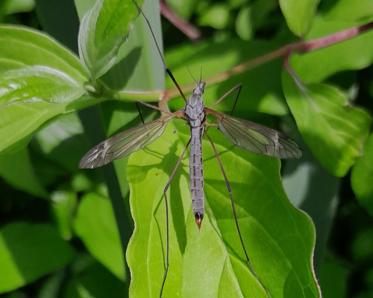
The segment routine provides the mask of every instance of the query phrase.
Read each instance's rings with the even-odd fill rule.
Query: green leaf
[[[52,203],[51,210],[55,220],[57,226],[60,233],[61,237],[67,240],[71,239],[72,235],[72,221],[75,210],[77,206],[77,197],[74,192],[64,191],[57,191],[51,194],[51,199]]]
[[[64,297],[69,298],[82,298],[86,297],[103,298],[124,298],[129,296],[126,293],[126,289],[123,283],[110,273],[106,268],[102,266],[98,263],[94,263],[81,272],[70,280],[64,292]]]
[[[236,31],[239,37],[244,40],[250,40],[253,34],[252,22],[251,17],[252,12],[250,6],[246,6],[248,7],[243,7],[239,12],[236,21]]]
[[[335,4],[325,15],[327,19],[343,20],[347,21],[363,19],[367,20],[372,19],[373,11],[373,2],[369,0],[360,0],[353,3],[348,0],[338,0]]]
[[[117,61],[116,56],[120,47],[124,42],[131,28],[132,21],[137,17],[138,11],[132,0],[98,0],[94,5],[84,16],[82,20],[79,32],[79,52],[81,59],[91,72],[91,77],[95,79],[101,76],[109,70]],[[142,1],[138,1],[138,4],[141,5]]]
[[[229,14],[229,10],[227,6],[223,4],[217,4],[207,7],[207,10],[203,12],[200,16],[198,23],[202,26],[209,26],[215,29],[223,29],[228,25],[230,16]]]
[[[360,154],[365,140],[368,136],[371,119],[370,115],[364,110],[360,108],[351,106],[346,95],[335,87],[325,84],[314,84],[306,86],[299,82],[295,82],[284,70],[283,77],[283,87],[286,99],[290,109],[294,117],[301,135],[313,154],[318,160],[331,174],[339,177],[344,176]]]
[[[302,148],[302,159],[292,159],[287,161],[282,171],[283,175],[283,184],[288,197],[293,204],[307,213],[312,219],[315,224],[317,239],[313,261],[317,269],[323,263],[331,229],[335,219],[339,199],[338,195],[340,191],[340,186],[339,179],[331,175],[322,168],[312,156],[310,152],[307,150],[306,145],[299,140],[297,140],[298,145]]]
[[[29,151],[25,147],[24,149],[8,154],[4,155],[0,155],[0,176],[6,181],[10,184],[17,189],[22,190],[34,195],[46,198],[48,196],[43,186],[35,173],[34,168],[30,159]],[[20,179],[20,173],[22,173],[22,179]]]
[[[39,32],[21,27],[9,26],[0,26],[0,43],[8,45],[0,48],[0,111],[1,115],[0,122],[0,137],[2,141],[0,145],[0,152],[6,149],[23,146],[31,138],[31,134],[47,121],[54,117],[67,111],[69,103],[81,97],[85,92],[83,84],[87,79],[87,73],[74,54],[46,35]]]
[[[73,249],[59,237],[58,233],[51,226],[44,224],[31,224],[18,222],[9,224],[3,227],[0,231],[0,293],[2,293],[13,290],[32,282],[41,277],[65,266],[72,260],[73,254]]]
[[[342,262],[337,260],[333,257],[327,256],[325,260],[320,267],[320,281],[323,297],[328,298],[347,298],[347,287],[348,283],[349,271],[342,263]]]
[[[25,12],[29,12],[33,10],[34,6],[35,5],[34,0],[3,0],[0,4],[0,15],[4,14],[4,15],[16,13]]]
[[[72,113],[72,114],[63,115],[37,132],[35,136],[34,141],[44,156],[58,164],[65,169],[72,171],[76,171],[78,167],[79,161],[84,154],[89,148],[89,144],[85,135],[81,124],[77,115]]]
[[[307,33],[312,23],[316,10],[319,0],[305,0],[301,1],[295,0],[279,0],[280,7],[285,18],[287,24],[289,28],[294,34],[298,36],[302,36]]]
[[[232,145],[226,143],[221,134],[210,129],[209,133],[214,139],[219,141],[218,150],[223,153],[221,158],[232,187],[243,238],[257,276],[266,287],[273,297],[320,297],[314,276],[311,259],[315,242],[314,229],[309,217],[294,208],[287,199],[281,185],[279,173],[280,169],[278,160],[248,153],[238,149],[232,149]],[[168,196],[170,204],[170,268],[165,286],[164,296],[195,297],[196,293],[202,297],[267,297],[264,290],[246,266],[233,219],[227,189],[209,144],[203,141],[206,203],[206,212],[201,229],[197,228],[191,208],[191,201],[188,186],[188,168],[186,158],[172,181]],[[164,271],[165,243],[165,211],[162,193],[171,172],[186,142],[188,128],[183,125],[178,125],[182,139],[175,132],[175,127],[171,123],[162,137],[147,148],[132,155],[129,160],[128,177],[130,184],[130,204],[136,227],[127,252],[127,260],[132,272],[132,281],[129,294],[135,297],[158,297]]]
[[[112,206],[110,205],[110,201],[94,193],[91,193],[84,196],[79,206],[78,212],[74,224],[76,232],[92,255],[115,275],[121,280],[125,280],[125,269],[118,231],[115,222]]]
[[[193,76],[198,78],[200,74],[202,64],[202,78],[204,79],[215,76],[222,72],[231,70],[233,66],[235,66],[248,60],[269,52],[281,45],[277,42],[271,42],[255,40],[247,42],[236,39],[232,39],[222,42],[215,42],[211,41],[203,43],[184,45],[176,48],[166,53],[166,60],[174,74],[180,85],[189,84],[194,84],[193,80],[187,69],[189,69]],[[233,76],[229,76],[223,82],[216,84],[207,84],[207,88],[204,95],[206,106],[211,106],[217,99],[234,86],[240,83],[243,87],[240,94],[240,98],[237,104],[237,110],[243,114],[247,114],[254,111],[276,115],[284,115],[288,113],[281,89],[281,76],[282,62],[277,60],[257,67],[253,71],[249,71],[239,75]],[[234,102],[234,95],[233,95],[216,108],[226,112],[231,110]],[[170,101],[171,106],[181,108],[176,101]],[[170,82],[167,87],[174,87]],[[248,52],[241,49],[250,49]],[[181,103],[181,99],[177,102]]]
[[[368,181],[372,181],[373,175],[373,134],[371,134],[366,142],[363,155],[357,160],[353,168],[351,178],[351,184],[354,192],[361,205],[365,207],[368,212],[373,216],[373,185]]]
[[[373,61],[373,29],[352,39],[339,43],[330,46],[320,50],[301,55],[292,55],[291,64],[303,81],[310,83],[320,82],[332,75],[341,71],[352,70],[359,70],[368,67]],[[345,29],[360,25],[361,23],[350,21],[331,20],[323,17],[316,17],[310,32],[306,35],[305,39],[309,40],[332,34]]]
[[[355,239],[354,238],[351,247],[351,252],[354,259],[360,261],[358,262],[362,262],[369,261],[372,257],[371,253],[373,249],[373,228],[371,227],[359,231],[354,235]]]
[[[47,70],[54,71],[55,76],[62,76],[68,81],[81,84],[87,81],[87,72],[75,55],[52,38],[45,34],[35,30],[20,26],[0,25],[0,43],[8,45],[0,48],[0,73],[3,72],[3,64],[12,63],[20,68],[36,66],[44,66]]]

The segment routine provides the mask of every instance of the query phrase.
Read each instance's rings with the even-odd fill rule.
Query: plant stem
[[[303,54],[318,50],[356,37],[373,28],[373,22],[369,22],[369,23],[347,29],[322,37],[307,41],[300,41],[288,44],[277,49],[271,52],[246,61],[228,70],[206,79],[206,84],[213,84],[221,82],[233,76],[244,72],[281,57],[285,58],[291,54],[298,53]],[[178,95],[178,90],[175,88],[167,90],[162,100],[168,101]],[[193,83],[182,86],[184,93],[188,93],[192,91],[194,87]]]

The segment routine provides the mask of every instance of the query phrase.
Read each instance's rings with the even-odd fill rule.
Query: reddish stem
[[[233,67],[233,68],[206,79],[206,83],[209,84],[217,83],[225,80],[231,77],[231,76],[239,74],[281,57],[287,57],[291,54],[296,53],[304,54],[324,48],[353,38],[373,28],[373,22],[347,29],[319,38],[307,41],[301,41],[288,44],[271,52],[247,61]],[[167,100],[168,100],[178,95],[176,88],[167,91]],[[193,90],[194,85],[187,85],[183,87],[184,92],[187,93]]]
[[[177,28],[182,32],[190,39],[194,41],[200,38],[201,34],[199,30],[195,27],[185,21],[177,15],[168,7],[164,1],[160,1],[160,6],[161,14]]]

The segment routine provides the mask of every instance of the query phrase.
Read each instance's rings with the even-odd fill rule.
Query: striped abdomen
[[[192,206],[196,221],[196,222],[199,227],[203,219],[204,209],[204,180],[203,175],[202,152],[202,145],[201,141],[203,133],[203,126],[199,127],[191,127],[191,133],[190,156],[189,162],[190,176],[190,188],[192,200]]]

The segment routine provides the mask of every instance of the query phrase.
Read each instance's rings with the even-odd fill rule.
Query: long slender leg
[[[144,13],[141,8],[136,1],[137,0],[133,0],[133,1],[137,8],[139,12],[144,18],[149,29],[153,40],[154,40],[156,47],[162,61],[164,68],[166,72],[169,76],[175,85],[185,102],[187,102],[187,100],[184,94],[176,80],[171,71],[167,66],[165,62],[165,60],[159,46],[149,20]]]
[[[182,153],[178,159],[172,171],[163,191],[163,195],[165,204],[166,220],[166,252],[165,265],[165,269],[161,287],[160,292],[160,297],[162,297],[163,291],[167,277],[169,266],[169,224],[168,211],[169,207],[168,206],[167,191],[176,173],[176,172],[180,165],[183,159],[187,149],[188,148],[191,141],[191,137],[185,147]]]
[[[205,133],[212,147],[220,169],[224,178],[225,182],[228,192],[231,204],[232,211],[234,218],[236,229],[239,236],[240,242],[245,255],[247,265],[252,274],[256,277],[258,281],[266,292],[268,297],[272,297],[269,291],[268,290],[260,280],[251,264],[246,248],[244,244],[243,239],[238,221],[237,216],[237,214],[234,202],[232,190],[230,183],[227,177],[220,157],[219,153],[216,148],[215,145],[209,136]]]
[[[230,113],[230,115],[232,115],[236,106],[242,88],[242,84],[238,84],[236,85],[230,89],[219,98],[214,104],[215,105],[217,105],[227,98],[232,93],[237,91],[236,97],[234,103],[234,104]]]
[[[231,186],[229,181],[227,177],[219,154],[213,142],[210,137],[206,134],[207,137],[212,147],[220,169],[224,178],[225,182],[228,192],[231,203],[231,206],[234,218],[236,229],[238,233],[241,245],[243,249],[245,256],[247,262],[252,270],[251,265],[246,248],[245,247],[242,236],[237,218],[237,214],[234,202]]]
[[[139,102],[134,103],[136,104],[136,107],[138,111],[142,124],[146,123],[144,121],[144,120],[140,107]]]

